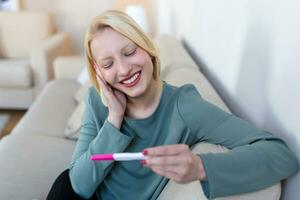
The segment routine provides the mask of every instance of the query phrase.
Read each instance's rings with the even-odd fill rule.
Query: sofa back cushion
[[[0,82],[1,88],[20,88],[30,88],[32,84],[32,81],[30,63],[28,59],[0,59]]]
[[[196,69],[198,69],[197,65],[196,64],[186,50],[182,44],[175,36],[169,35],[161,35],[155,38],[154,37],[154,42],[159,54],[160,62],[161,62],[160,71],[162,72],[167,68],[175,64],[188,65]]]
[[[213,104],[217,106],[225,111],[230,113],[229,109],[215,90],[206,78],[199,70],[194,68],[187,65],[183,66],[184,65],[180,64],[177,67],[174,63],[170,69],[172,70],[168,70],[167,73],[163,73],[161,77],[162,79],[163,80],[172,85],[178,86],[178,87],[183,85],[186,84],[193,84],[204,99]]]
[[[78,139],[82,122],[85,109],[85,102],[83,101],[79,103],[71,115],[68,121],[67,126],[64,131],[64,136],[69,139]]]
[[[48,13],[40,12],[33,12],[24,11],[20,12],[0,12],[0,56],[6,58],[18,58],[27,57],[32,49],[36,47],[41,41],[53,34],[54,30],[53,22],[52,18]]]

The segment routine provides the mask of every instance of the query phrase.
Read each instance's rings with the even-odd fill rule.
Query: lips
[[[132,87],[136,85],[139,81],[140,79],[141,71],[135,73],[129,78],[121,81],[121,84],[125,86],[126,87]]]

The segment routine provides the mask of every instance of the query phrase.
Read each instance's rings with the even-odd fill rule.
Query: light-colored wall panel
[[[254,123],[259,127],[270,131],[284,139],[300,160],[300,128],[299,121],[300,105],[300,83],[299,79],[300,69],[300,25],[299,21],[300,15],[300,2],[296,0],[279,1],[265,0],[229,0],[225,1],[217,0],[156,0],[158,10],[157,19],[157,34],[164,33],[174,34],[182,40],[193,56],[203,72],[208,76],[210,80],[235,114]],[[289,180],[283,192],[283,199],[288,200],[300,196],[300,174]]]

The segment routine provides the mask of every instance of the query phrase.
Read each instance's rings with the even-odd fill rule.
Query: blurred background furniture
[[[50,14],[45,12],[27,11],[21,11],[19,12],[0,12],[0,108],[11,109],[27,109],[32,103],[42,88],[48,80],[53,79],[53,60],[59,55],[71,55],[71,39],[68,34],[55,30],[54,23]]]

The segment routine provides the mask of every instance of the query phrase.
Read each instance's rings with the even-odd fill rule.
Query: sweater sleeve
[[[201,182],[202,187],[205,194],[209,199],[224,196],[256,191],[270,186],[292,175],[296,174],[299,170],[299,166],[298,161],[294,154],[290,151],[284,141],[267,132],[259,130],[249,123],[221,110],[217,107],[203,100],[193,86],[189,86],[184,91],[178,101],[178,108],[182,118],[194,135],[194,143],[202,141],[220,145],[227,147],[230,151],[223,153],[207,153],[199,155],[202,160],[207,177],[207,181]]]
[[[90,91],[85,101],[86,105],[86,108],[83,119],[79,138],[76,145],[73,155],[69,170],[69,174],[72,186],[75,192],[79,195],[84,198],[89,198],[93,195],[97,188],[101,183],[112,168],[114,163],[111,161],[99,162],[90,160],[90,156],[94,154],[107,153],[118,152],[122,152],[128,146],[132,139],[131,137],[126,135],[121,132],[106,120],[101,125],[100,131],[97,131],[96,123],[99,123],[94,112],[98,112],[92,105],[93,98],[91,98],[92,94]]]

